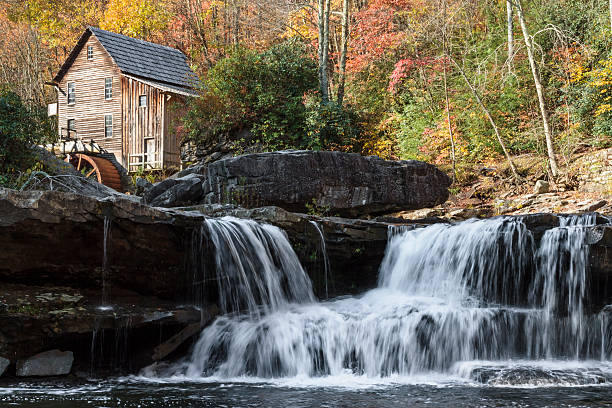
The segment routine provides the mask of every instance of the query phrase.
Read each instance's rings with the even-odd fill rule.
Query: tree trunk
[[[559,173],[555,155],[552,137],[549,125],[549,120],[542,87],[539,75],[533,53],[533,47],[526,24],[522,7],[520,0],[516,0],[517,12],[527,50],[528,58],[533,76],[539,103],[543,124],[546,141],[548,158],[549,158],[551,172],[554,178]]]
[[[344,97],[346,76],[346,62],[348,46],[349,36],[349,0],[343,0],[342,23],[341,45],[341,49],[339,73],[339,80],[337,94],[337,103],[342,106]]]
[[[611,30],[612,32],[612,0],[609,0],[609,10],[610,16]]]
[[[328,68],[329,35],[330,9],[330,4],[331,0],[325,0],[324,4],[323,23],[323,32],[321,56],[319,63],[319,68],[321,79],[320,88],[321,86],[321,94],[323,103],[329,103],[329,91]],[[321,23],[319,23],[319,27],[321,27]]]
[[[318,0],[318,65],[318,73],[319,85],[321,93],[322,93],[321,85],[323,81],[322,68],[323,70],[323,51],[324,29],[325,1],[326,0]]]
[[[450,105],[448,93],[447,80],[447,73],[446,62],[444,62],[443,75],[444,88],[447,119],[449,135],[451,143],[451,154],[453,175],[452,180],[453,184],[456,180],[456,157],[454,136],[452,126],[450,111]]]
[[[456,180],[456,152],[454,136],[452,126],[450,111],[450,102],[448,93],[447,78],[447,70],[446,61],[443,61],[443,79],[447,120],[449,135],[451,143],[451,154],[453,174],[452,180],[453,184]],[[443,55],[448,55],[449,53],[447,48],[446,15],[446,0],[443,0],[443,23],[442,39]]]
[[[507,16],[507,42],[508,54],[507,59],[508,69],[510,73],[512,70],[512,62],[514,54],[514,36],[513,32],[514,28],[513,15],[512,0],[506,0]]]
[[[490,123],[494,130],[497,139],[500,144],[508,162],[514,177],[518,180],[522,178],[519,175],[508,151],[500,135],[498,128],[489,111],[484,104],[478,92],[469,80],[463,69],[461,67],[450,55],[449,57],[461,74],[464,80],[471,91],[474,97],[481,108],[487,117]]]

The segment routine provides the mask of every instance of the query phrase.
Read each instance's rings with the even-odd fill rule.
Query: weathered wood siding
[[[129,163],[136,163],[135,155],[148,154],[147,162],[162,162],[163,142],[164,116],[165,96],[160,90],[129,77],[122,76],[121,81],[123,112],[122,118],[123,130],[124,162]],[[139,107],[139,98],[142,94],[147,96],[147,107]],[[127,171],[135,171],[137,166],[130,166]],[[153,168],[161,168],[161,163],[155,163]],[[154,145],[154,152],[150,151]]]
[[[121,87],[120,72],[108,54],[95,37],[91,36],[58,86],[64,93],[58,92],[58,118],[60,132],[66,132],[67,124],[69,119],[74,119],[77,137],[86,141],[93,140],[103,148],[115,154],[117,159],[121,161],[122,153],[122,142],[121,131],[122,127],[121,104]],[[105,117],[108,113],[113,115],[113,135],[110,139],[105,137]],[[70,81],[75,83],[75,103],[68,105],[67,100],[67,85]],[[113,94],[111,100],[105,100],[105,80],[110,76],[113,81]],[[87,46],[93,46],[93,60],[87,60]]]
[[[181,164],[180,149],[180,127],[181,129],[180,119],[186,114],[186,98],[178,95],[167,95],[165,105],[164,128],[164,162],[166,167],[180,168]]]

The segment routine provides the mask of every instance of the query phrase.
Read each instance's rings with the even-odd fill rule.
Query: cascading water
[[[206,223],[215,251],[215,259],[218,281],[219,305],[223,313],[244,312],[258,316],[262,313],[268,313],[284,306],[291,302],[310,302],[314,300],[311,284],[283,231],[276,227],[268,225],[261,225],[253,221],[241,220],[229,217],[219,219],[207,219]]]
[[[310,222],[314,227],[317,231],[320,237],[321,241],[321,249],[323,260],[324,267],[324,271],[325,291],[326,299],[329,299],[329,282],[332,277],[329,276],[331,272],[329,259],[327,253],[326,247],[325,236],[321,227],[316,221],[312,220]]]
[[[208,221],[212,238],[217,249],[217,269],[224,277],[219,280],[220,302],[227,312],[246,311],[223,316],[203,331],[190,359],[173,370],[172,374],[194,378],[279,377],[365,376],[378,378],[433,373],[466,377],[492,383],[521,381],[583,383],[612,380],[612,371],[583,369],[581,363],[565,364],[564,360],[607,359],[610,333],[605,313],[586,315],[584,308],[588,248],[584,226],[594,223],[594,217],[562,217],[560,227],[547,230],[538,243],[520,219],[506,218],[467,221],[456,225],[436,224],[425,228],[401,231],[392,230],[386,254],[380,268],[379,287],[360,296],[319,303],[314,302],[309,282],[283,233],[276,228],[232,219]]]
[[[102,295],[101,304],[99,307],[100,310],[111,310],[114,308],[109,304],[110,298],[110,283],[108,265],[108,243],[110,239],[112,222],[111,218],[105,215],[104,220],[103,247],[102,275]]]

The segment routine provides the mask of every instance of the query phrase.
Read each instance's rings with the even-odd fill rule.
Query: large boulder
[[[2,376],[10,364],[10,362],[8,359],[1,357],[0,358],[0,376]]]
[[[451,181],[448,176],[432,165],[417,161],[387,161],[374,156],[365,157],[358,154],[324,151],[285,151],[244,155],[217,161],[206,166],[199,165],[182,172],[180,176],[196,173],[206,176],[200,202],[207,204],[235,204],[250,208],[266,206],[277,206],[293,212],[305,212],[309,209],[334,215],[354,217],[381,214],[405,210],[433,207],[446,201]],[[158,205],[173,206],[174,202],[166,197],[159,199],[153,196],[164,194],[159,189],[152,189],[146,197],[147,201]],[[174,185],[181,179],[167,183]]]
[[[74,360],[73,353],[70,351],[63,352],[58,350],[53,350],[51,351],[43,352],[24,360],[19,360],[16,365],[17,372],[17,376],[21,376],[25,377],[32,376],[53,376],[66,375],[70,373]]]

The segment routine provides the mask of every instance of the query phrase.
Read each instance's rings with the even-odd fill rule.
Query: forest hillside
[[[0,0],[0,178],[0,184],[18,186],[24,169],[37,165],[19,154],[21,145],[54,137],[45,118],[46,105],[56,99],[54,88],[45,84],[55,74],[86,27],[93,26],[183,50],[200,79],[201,98],[193,101],[177,129],[184,143],[194,146],[199,158],[227,148],[234,153],[287,149],[340,150],[393,159],[420,159],[437,165],[453,177],[453,193],[469,191],[486,176],[490,185],[479,199],[495,199],[501,187],[529,193],[537,179],[548,180],[556,190],[575,190],[584,180],[584,166],[578,166],[579,159],[612,146],[612,3],[601,0],[121,0]]]

